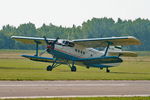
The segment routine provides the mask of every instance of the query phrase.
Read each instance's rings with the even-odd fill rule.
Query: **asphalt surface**
[[[115,96],[150,96],[150,81],[122,81],[100,80],[96,81],[0,81],[0,98],[26,98],[51,97],[87,97],[91,96],[92,97]]]

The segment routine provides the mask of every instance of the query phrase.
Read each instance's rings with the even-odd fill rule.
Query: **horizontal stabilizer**
[[[131,57],[137,57],[138,56],[137,53],[129,51],[115,51],[117,52],[113,51],[111,52],[109,52],[109,56],[118,56]]]

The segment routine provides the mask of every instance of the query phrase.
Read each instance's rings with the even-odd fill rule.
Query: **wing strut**
[[[107,46],[105,52],[103,56],[106,56],[107,52],[108,52],[109,46],[113,44],[112,42],[107,42]]]
[[[36,43],[36,52],[35,56],[38,56],[38,53],[39,45],[41,42],[35,40],[34,42]]]

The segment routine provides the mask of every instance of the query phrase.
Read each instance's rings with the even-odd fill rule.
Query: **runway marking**
[[[64,86],[65,87],[78,86],[87,86],[85,87],[93,86],[91,87],[96,86],[127,86],[127,84],[17,84],[11,85],[7,84],[9,85],[1,84],[0,83],[0,87],[24,87],[22,86],[27,87],[40,87],[41,85],[41,87],[45,86],[54,87],[60,87]]]
[[[149,97],[150,95],[150,94],[146,94],[142,95],[143,94],[139,95],[79,95],[65,96],[25,96],[11,97],[0,97],[0,99],[13,99],[26,98],[70,98],[81,97],[85,98],[83,97]]]

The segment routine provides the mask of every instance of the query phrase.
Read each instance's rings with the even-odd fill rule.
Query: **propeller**
[[[44,35],[43,37],[47,45],[47,49],[50,49],[48,48],[53,49],[55,48],[55,45],[58,41],[59,37],[55,38],[57,39],[53,41],[48,41],[46,37]]]
[[[53,41],[48,41],[46,37],[44,35],[43,37],[47,45],[47,48],[39,54],[39,56],[43,55],[46,51],[50,51],[50,50],[55,48],[55,45],[58,41],[59,37],[55,38],[57,39]]]
[[[57,37],[56,40],[51,43],[51,49],[54,49],[55,47],[55,45],[58,41],[59,37]]]

